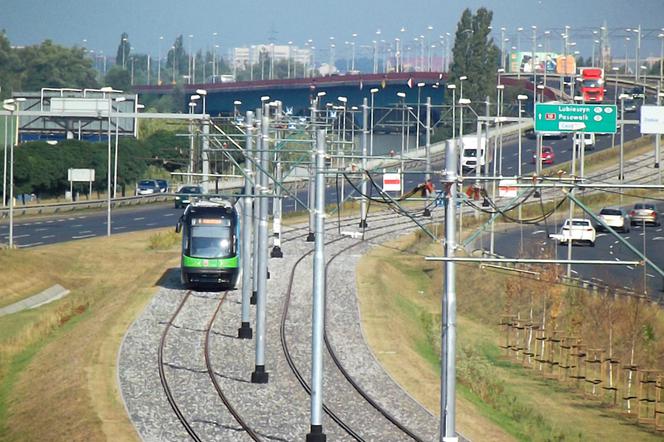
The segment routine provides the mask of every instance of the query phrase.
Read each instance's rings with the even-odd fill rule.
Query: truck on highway
[[[592,68],[580,68],[580,90],[584,103],[602,103],[604,100],[605,89],[604,88],[604,70],[601,68],[590,67]]]
[[[484,171],[485,162],[486,137],[482,135],[479,139],[479,149],[478,146],[478,135],[468,135],[459,140],[459,145],[458,147],[461,151],[460,161],[462,173],[466,174],[471,172],[474,173],[478,164],[480,167],[480,171]]]

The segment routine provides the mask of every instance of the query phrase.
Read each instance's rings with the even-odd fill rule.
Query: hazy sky
[[[371,45],[377,29],[381,29],[381,38],[391,41],[400,34],[408,39],[427,32],[427,26],[432,25],[431,37],[447,32],[453,33],[463,9],[484,6],[494,11],[494,30],[504,26],[513,34],[518,26],[526,28],[521,38],[522,47],[529,48],[530,26],[535,25],[540,29],[559,29],[566,25],[572,26],[572,39],[575,30],[596,28],[606,21],[610,29],[623,29],[642,25],[644,29],[659,29],[664,27],[664,0],[466,0],[375,1],[357,0],[336,0],[332,2],[316,0],[241,1],[187,0],[0,0],[0,29],[5,29],[13,45],[31,45],[49,39],[67,46],[85,44],[86,48],[114,55],[122,32],[127,32],[135,52],[157,54],[159,50],[159,36],[164,36],[162,51],[166,51],[178,34],[185,35],[185,49],[189,44],[188,34],[194,35],[191,41],[194,48],[210,48],[213,43],[213,31],[218,33],[217,41],[226,55],[229,47],[267,42],[271,35],[278,44],[290,41],[301,47],[310,38],[318,49],[329,47],[330,37],[334,35],[339,56],[343,54],[344,40],[352,40],[352,33],[358,33],[357,45]],[[655,32],[643,41],[643,55],[658,55],[660,49]],[[589,56],[591,39],[578,36],[578,47]],[[623,54],[625,43],[623,37],[614,43],[616,53]],[[560,45],[558,35],[552,44],[553,49]],[[403,26],[407,32],[399,33]]]

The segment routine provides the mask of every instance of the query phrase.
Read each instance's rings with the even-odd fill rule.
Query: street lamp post
[[[519,117],[519,123],[518,146],[518,163],[517,172],[520,178],[522,174],[522,131],[521,127],[522,117],[522,104],[525,99],[526,101],[528,97],[525,95],[518,95],[517,98],[519,107],[518,111]],[[539,149],[539,145],[536,154],[537,161],[536,172],[539,176],[541,165],[541,161]]]
[[[416,84],[418,88],[417,113],[417,117],[416,138],[416,149],[419,149],[420,145],[420,124],[421,126],[420,117],[420,113],[421,93],[421,89],[425,86],[425,82],[420,82]]]
[[[375,94],[380,90],[377,88],[373,88],[370,90],[371,96],[371,101],[370,124],[370,132],[369,155],[373,157],[373,146],[374,124],[374,98]]]
[[[160,35],[159,39],[158,62],[158,78],[157,85],[161,86],[161,68],[162,48],[162,44],[164,37]]]
[[[113,188],[113,199],[117,198],[117,176],[118,162],[119,126],[119,115],[116,115],[115,132],[115,138],[114,161]],[[117,97],[112,101],[118,102],[122,102],[126,100],[126,97]]]
[[[404,159],[403,155],[404,151],[405,133],[405,110],[406,112],[405,100],[406,94],[403,92],[398,92],[397,95],[401,100],[402,115],[401,130],[401,144],[400,157],[401,161],[400,162],[400,174],[403,174],[404,163]],[[401,194],[403,194],[403,183],[401,186]],[[401,181],[403,182],[403,178]]]
[[[624,100],[630,98],[627,94],[622,94],[618,97],[621,103],[620,116],[621,119],[620,124],[620,154],[619,175],[618,177],[620,182],[622,183],[624,179]]]
[[[206,114],[206,101],[207,91],[204,89],[197,89],[195,93],[202,97],[202,113],[205,114]]]

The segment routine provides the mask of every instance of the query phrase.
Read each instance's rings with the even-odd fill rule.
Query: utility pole
[[[361,141],[362,157],[362,173],[361,190],[362,194],[360,212],[360,219],[359,228],[366,228],[367,226],[367,194],[367,149],[368,121],[368,101],[366,97],[363,99],[362,110],[362,137]]]
[[[310,408],[311,414],[310,431],[306,436],[306,442],[326,442],[326,437],[322,425],[323,387],[323,344],[324,322],[324,311],[326,291],[325,286],[325,245],[324,240],[325,182],[325,165],[324,158],[326,149],[325,144],[325,130],[318,130],[316,144],[316,205],[315,210],[316,214],[313,282],[312,329],[312,347]]]
[[[258,273],[256,305],[256,342],[255,369],[251,376],[251,383],[268,383],[269,373],[265,371],[265,352],[267,285],[267,259],[268,237],[268,206],[266,198],[268,191],[268,177],[266,172],[268,167],[269,132],[269,117],[265,109],[262,116],[261,133],[261,142],[259,148],[260,166],[261,170],[258,174],[260,184],[256,189],[260,202],[258,238]]]
[[[243,339],[252,339],[252,331],[250,321],[250,302],[252,286],[251,278],[252,234],[252,200],[251,196],[252,192],[251,177],[256,177],[252,172],[252,163],[249,157],[252,153],[253,147],[253,112],[249,111],[246,114],[246,135],[244,181],[244,195],[242,209],[242,214],[241,249],[243,258],[242,263],[242,296],[241,319],[241,326],[238,330],[238,338]]]
[[[446,261],[445,266],[445,275],[442,307],[441,347],[441,373],[440,440],[447,442],[457,442],[455,427],[456,391],[455,379],[456,375],[455,362],[456,328],[456,303],[455,280],[455,261]],[[445,178],[446,188],[448,193],[445,198],[445,257],[450,258],[455,257],[456,239],[455,223],[456,219],[457,163],[456,139],[451,143],[447,143],[446,150],[446,165]]]

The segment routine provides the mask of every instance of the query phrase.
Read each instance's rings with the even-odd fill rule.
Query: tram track
[[[368,405],[391,424],[398,431],[409,439],[417,441],[425,440],[409,429],[373,398],[369,392],[365,391],[362,387],[344,367],[342,362],[333,347],[328,336],[327,314],[325,315],[324,340],[326,350],[337,371],[345,381],[362,399]],[[280,330],[280,336],[283,352],[290,368],[298,382],[307,393],[311,395],[311,389],[288,345],[287,332],[287,324],[290,305],[292,299],[293,287],[298,267],[303,261],[313,253],[313,249],[298,258],[291,270],[282,310]],[[341,415],[342,411],[335,411],[328,403],[323,403],[323,411],[352,438],[357,441],[367,440],[347,422]],[[411,224],[411,221],[380,227],[378,228],[388,230],[373,236],[369,239],[373,240],[393,234],[397,231],[402,231],[404,225]],[[329,258],[326,264],[326,274],[329,267],[336,259],[341,257],[350,250],[365,243],[361,241],[354,241],[353,243],[340,249]],[[326,242],[326,246],[334,244],[349,238],[345,237],[338,237]],[[326,298],[326,311],[327,309],[327,296]],[[372,233],[377,229],[373,228]]]

